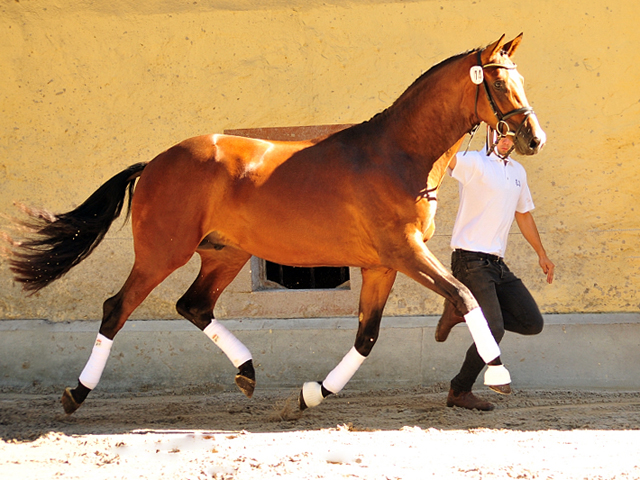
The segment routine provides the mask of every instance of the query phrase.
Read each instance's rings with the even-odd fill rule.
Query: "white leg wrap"
[[[102,335],[98,334],[89,359],[85,367],[79,377],[79,381],[85,386],[90,389],[94,389],[98,384],[108,359],[113,341]]]
[[[303,400],[307,407],[314,407],[318,405],[322,402],[324,398],[322,392],[321,384],[317,382],[307,382],[303,384],[302,393]]]
[[[246,362],[252,359],[252,355],[246,346],[239,340],[225,327],[216,320],[214,318],[209,325],[204,329],[204,333],[224,352],[235,367],[237,368]]]
[[[489,328],[486,320],[480,308],[478,307],[467,313],[464,317],[479,354],[486,364],[500,356],[500,349]]]
[[[489,365],[485,373],[484,380],[484,385],[506,385],[511,383],[510,375],[507,369],[502,365]]]
[[[322,384],[326,389],[335,394],[341,391],[346,384],[352,377],[366,358],[357,352],[356,347],[352,347],[349,352],[345,355],[340,363],[330,372],[322,383]]]

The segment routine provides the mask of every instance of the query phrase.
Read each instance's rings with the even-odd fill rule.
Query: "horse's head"
[[[516,151],[524,155],[533,155],[540,151],[546,140],[546,135],[540,126],[537,118],[527,100],[524,88],[524,79],[519,73],[511,58],[522,39],[522,33],[509,42],[504,42],[504,35],[496,42],[477,52],[477,63],[471,70],[472,81],[477,85],[476,98],[476,111],[478,118],[486,123],[494,129],[500,137],[509,136],[513,138]],[[486,95],[482,95],[481,90],[485,91]]]

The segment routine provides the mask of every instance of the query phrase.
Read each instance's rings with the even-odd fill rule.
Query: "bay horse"
[[[37,232],[31,239],[13,243],[9,267],[25,290],[34,293],[65,274],[93,251],[125,206],[131,217],[135,256],[131,272],[119,292],[104,302],[102,322],[92,352],[75,388],[66,388],[61,399],[65,412],[73,414],[99,382],[114,338],[136,307],[172,272],[185,265],[196,252],[201,258],[200,273],[177,303],[177,311],[216,342],[238,370],[235,384],[250,398],[256,385],[251,352],[213,316],[216,301],[252,255],[280,264],[295,266],[360,266],[363,278],[359,304],[359,323],[354,346],[323,382],[305,382],[299,397],[300,409],[318,405],[327,395],[339,393],[370,353],[378,337],[383,308],[399,271],[449,300],[463,316],[482,357],[488,365],[484,383],[507,394],[511,378],[500,360],[500,350],[473,295],[430,252],[425,243],[433,236],[438,189],[452,155],[456,153],[465,135],[484,122],[503,135],[513,136],[518,153],[530,156],[539,152],[546,138],[525,96],[523,80],[511,58],[522,39],[522,33],[507,43],[504,36],[490,45],[454,56],[436,65],[417,79],[391,106],[367,121],[323,138],[292,142],[270,141],[218,134],[193,137],[173,146],[150,161],[133,165],[112,177],[75,210],[59,215],[33,211],[28,222]]]

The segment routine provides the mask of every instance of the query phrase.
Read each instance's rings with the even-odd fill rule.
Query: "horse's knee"
[[[455,290],[453,297],[451,301],[458,311],[458,312],[464,316],[472,310],[479,307],[479,305],[477,301],[471,292],[464,284],[460,284]]]

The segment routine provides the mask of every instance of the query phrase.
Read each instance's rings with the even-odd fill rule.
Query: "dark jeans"
[[[512,273],[501,258],[493,255],[456,249],[452,255],[452,272],[455,277],[468,287],[478,302],[488,322],[490,330],[499,344],[506,330],[524,335],[532,335],[540,333],[543,327],[543,318],[535,301],[523,282]],[[451,382],[451,386],[454,391],[471,391],[473,385],[485,365],[478,353],[474,343],[468,350],[460,372]]]

